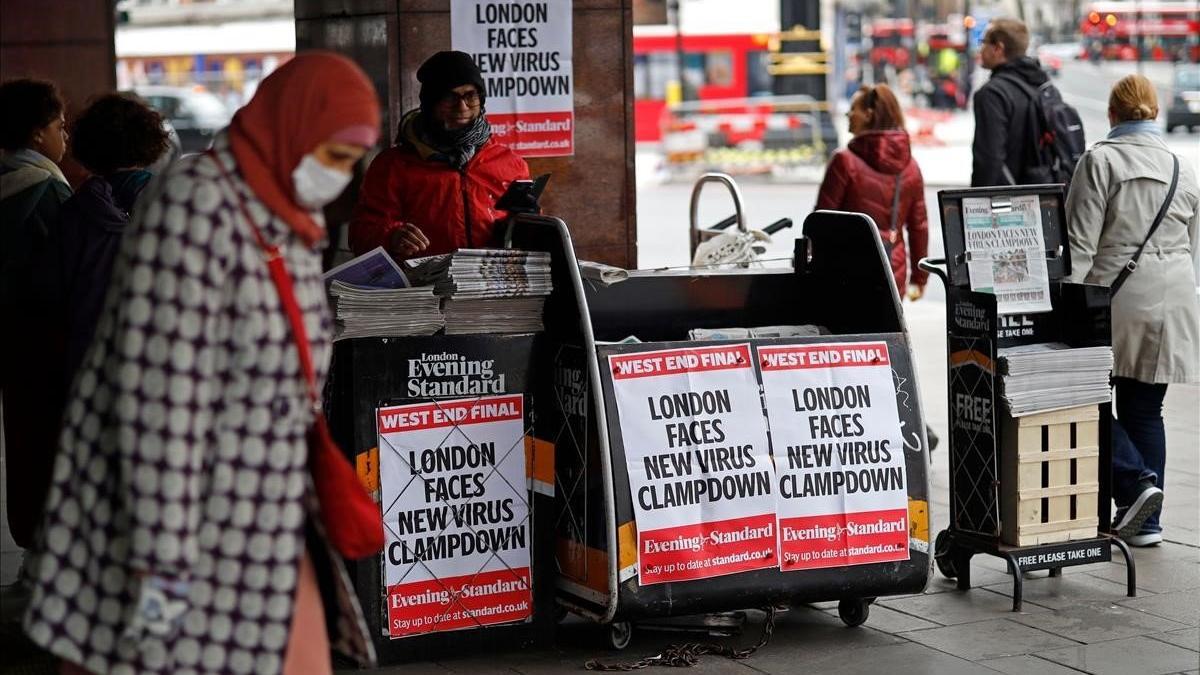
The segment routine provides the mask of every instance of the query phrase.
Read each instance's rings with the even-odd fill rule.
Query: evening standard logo
[[[836,541],[844,535],[853,536],[861,536],[902,532],[907,531],[907,525],[904,518],[899,518],[892,520],[881,519],[868,523],[850,523],[845,526],[814,526],[802,528],[783,528],[783,538],[784,542],[817,540]]]
[[[969,330],[984,331],[988,330],[988,318],[987,313],[984,309],[965,303],[961,303],[955,306],[954,316],[955,322],[959,327]]]
[[[554,368],[554,387],[557,398],[564,414],[583,417],[587,414],[587,389],[582,368],[559,365]]]
[[[471,360],[460,354],[448,352],[437,354],[423,354],[418,358],[408,360],[408,396],[414,398],[430,398],[454,396],[476,396],[502,394],[506,391],[505,374],[495,372],[495,359]]]
[[[538,133],[555,133],[568,132],[572,130],[572,119],[559,120],[553,119],[545,119],[538,121],[517,120],[513,123],[505,123],[499,122],[491,126],[493,133],[499,136],[506,136],[511,133],[527,134]]]
[[[698,552],[704,549],[706,545],[727,545],[745,541],[772,538],[774,534],[774,524],[770,523],[760,527],[745,526],[737,530],[729,531],[716,530],[705,536],[680,537],[664,540],[649,540],[644,541],[645,553],[649,554],[685,551]]]
[[[452,588],[436,590],[427,590],[415,593],[396,593],[391,596],[391,604],[394,609],[429,605],[433,604],[445,606],[456,600],[463,598],[474,598],[502,594],[522,592],[529,590],[528,582],[525,578],[509,580],[497,580],[493,582],[480,584],[466,583],[460,586],[456,591]]]

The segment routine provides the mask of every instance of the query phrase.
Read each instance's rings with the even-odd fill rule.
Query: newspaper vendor
[[[492,137],[486,114],[486,87],[479,68],[467,53],[445,50],[433,55],[416,71],[420,86],[420,107],[403,115],[394,147],[381,152],[367,170],[349,231],[349,243],[357,255],[382,245],[396,260],[451,252],[459,248],[488,248],[495,243],[494,227],[505,216],[495,205],[513,180],[529,178],[526,162]]]

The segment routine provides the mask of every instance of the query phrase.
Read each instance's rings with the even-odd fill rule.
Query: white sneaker
[[[1137,534],[1124,539],[1130,546],[1137,547],[1148,547],[1155,546],[1163,542],[1162,534],[1157,532]]]
[[[1163,504],[1163,491],[1155,486],[1147,486],[1138,496],[1134,503],[1129,506],[1112,526],[1113,531],[1121,538],[1128,541],[1133,537],[1138,535],[1145,521]]]

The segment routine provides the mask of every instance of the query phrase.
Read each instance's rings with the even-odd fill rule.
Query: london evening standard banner
[[[572,0],[547,0],[530,2],[489,0],[451,0],[452,48],[471,54],[480,68],[487,87],[486,108],[494,137],[522,156],[532,157],[573,155],[574,120],[572,54]]]
[[[394,638],[522,620],[531,617],[530,538],[529,508],[525,493],[524,418],[522,394],[386,407],[377,410],[382,499],[387,540],[384,556],[389,635]]]
[[[908,559],[908,516],[904,450],[888,348],[885,342],[852,342],[757,347],[778,477],[777,505],[781,551],[780,569],[787,571],[883,562]]]
[[[609,359],[638,533],[638,568],[641,585],[699,579],[776,566],[776,548],[774,478],[757,381],[748,343],[612,355]]]

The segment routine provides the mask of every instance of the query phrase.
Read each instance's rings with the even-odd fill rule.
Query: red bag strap
[[[270,274],[292,329],[298,352],[301,366],[314,410],[320,413],[320,397],[317,391],[315,373],[309,343],[301,309],[296,298],[293,284],[278,246],[269,243],[265,238],[225,166],[216,153],[210,149],[205,153],[212,158],[222,176],[229,184],[234,194],[241,212],[249,225],[254,237],[264,253]]]

